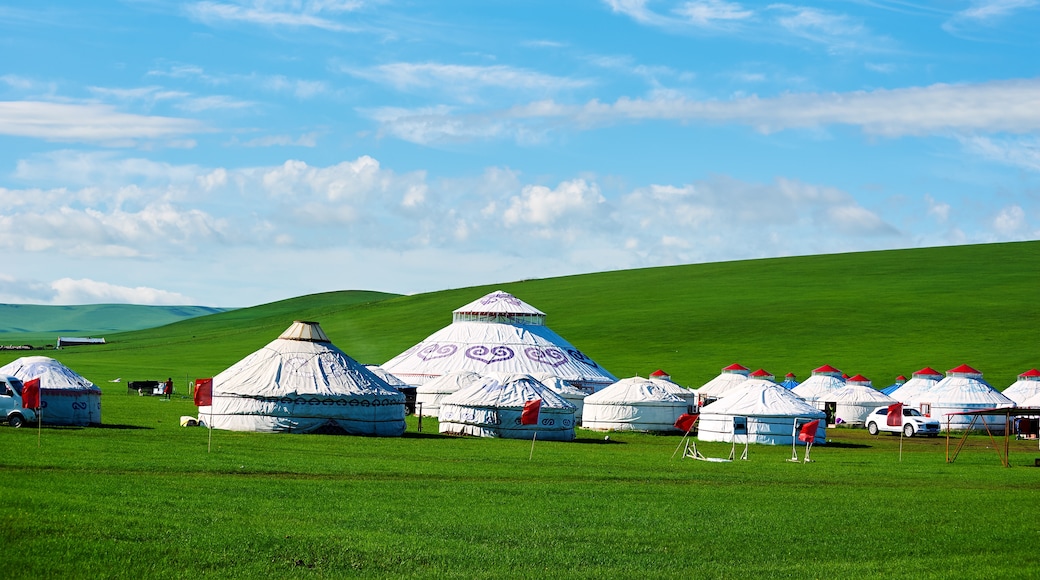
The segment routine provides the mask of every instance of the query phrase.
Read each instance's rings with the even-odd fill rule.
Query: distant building
[[[58,337],[56,344],[56,348],[61,348],[67,346],[75,346],[92,345],[105,344],[105,338],[79,337]]]

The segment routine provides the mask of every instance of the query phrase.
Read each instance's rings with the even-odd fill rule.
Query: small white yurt
[[[416,412],[422,415],[435,417],[439,416],[441,401],[456,392],[470,386],[483,378],[480,374],[470,371],[455,371],[442,375],[419,386],[416,390]]]
[[[750,373],[750,369],[737,363],[734,363],[722,369],[720,374],[703,385],[697,391],[699,398],[699,404],[704,405],[721,397],[727,392],[747,380]]]
[[[934,388],[943,377],[943,374],[930,367],[925,367],[913,373],[911,379],[904,382],[900,387],[889,393],[891,397],[907,406],[920,410],[915,401],[918,397]]]
[[[0,374],[14,376],[23,383],[36,378],[40,378],[40,396],[42,424],[61,425],[84,426],[94,424],[101,424],[101,389],[57,360],[42,356],[32,356],[19,358],[0,368]]]
[[[664,388],[669,392],[682,398],[687,404],[687,412],[693,413],[699,405],[699,395],[697,390],[690,389],[676,383],[671,379],[671,375],[660,369],[659,369],[650,374],[649,379],[653,382]]]
[[[420,385],[447,372],[467,370],[484,375],[492,373],[516,373],[531,374],[548,372],[589,393],[602,388],[616,381],[615,377],[547,326],[545,313],[506,292],[495,291],[452,312],[452,323],[385,363],[382,367],[410,384]]]
[[[931,389],[915,398],[923,413],[939,420],[942,429],[957,430],[967,429],[973,419],[969,415],[947,415],[967,411],[1006,407],[1013,407],[1015,403],[985,382],[982,373],[966,364],[962,365],[947,371],[946,376]],[[979,416],[975,423],[974,430],[986,430],[983,420],[989,427],[990,431],[1003,433],[1005,428],[1005,416]]]
[[[771,381],[759,379],[750,379],[716,401],[701,408],[697,437],[701,441],[714,441],[744,443],[746,438],[747,442],[774,445],[791,445],[802,425],[816,419],[821,419],[816,434],[817,444],[826,442],[826,429],[825,414],[793,394],[787,389]],[[746,434],[739,432],[744,428]]]
[[[862,426],[870,412],[879,406],[892,404],[897,401],[873,387],[871,381],[862,375],[858,374],[846,380],[846,385],[831,394],[830,399],[836,403],[835,414],[835,423],[840,423],[852,426]]]
[[[654,432],[678,432],[674,425],[679,416],[688,411],[688,402],[674,394],[657,382],[641,377],[631,377],[619,381],[598,392],[586,397],[582,423],[583,428],[597,430]]]
[[[1017,405],[1022,406],[1025,401],[1039,394],[1040,394],[1040,372],[1035,368],[1018,375],[1018,380],[1003,391],[1003,395],[1014,401]]]
[[[440,401],[439,432],[448,434],[519,439],[532,439],[536,434],[539,440],[570,441],[575,438],[575,406],[528,374],[491,374]],[[537,424],[525,425],[521,424],[521,415],[526,402],[540,398],[541,404]]]
[[[824,410],[827,402],[833,402],[833,393],[845,386],[842,371],[830,365],[825,365],[812,370],[811,376],[797,386],[791,389],[791,393],[801,398],[815,407]]]
[[[212,405],[199,407],[199,423],[217,429],[237,431],[309,433],[324,430],[339,431],[356,435],[401,436],[405,430],[405,396],[331,343],[317,322],[297,321],[272,342],[212,378]]]
[[[539,373],[531,375],[537,380],[554,391],[575,406],[575,425],[581,425],[582,418],[583,414],[584,400],[588,395],[588,393],[568,383],[559,377],[549,373]]]

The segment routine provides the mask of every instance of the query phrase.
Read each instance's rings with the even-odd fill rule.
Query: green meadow
[[[507,291],[548,313],[548,325],[620,378],[664,368],[680,383],[698,387],[732,362],[802,378],[822,363],[871,377],[878,387],[928,364],[942,371],[965,362],[983,371],[990,384],[1004,389],[1020,372],[1040,365],[1036,337],[1040,242],[820,256],[647,269],[508,283],[409,296],[363,291],[331,292],[195,318],[162,327],[106,336],[109,345],[45,351],[103,387],[103,427],[0,429],[0,547],[5,577],[427,577],[431,578],[572,577],[578,578],[793,577],[1035,578],[1040,570],[1040,468],[1032,467],[1040,454],[1036,441],[1011,441],[1011,468],[1003,468],[988,436],[974,434],[955,463],[946,463],[946,440],[871,437],[862,430],[830,429],[827,444],[813,448],[813,463],[790,463],[791,448],[751,446],[749,462],[713,463],[671,457],[681,437],[579,431],[575,443],[536,442],[522,441],[440,437],[434,420],[411,418],[402,438],[234,433],[179,427],[178,417],[195,413],[184,387],[188,378],[211,376],[275,338],[294,319],[318,320],[334,343],[363,363],[382,363],[450,322],[452,310],[498,288]],[[126,394],[125,381],[174,377],[178,391],[171,401]],[[730,445],[702,444],[706,456],[728,457]],[[0,365],[26,353],[0,352]]]

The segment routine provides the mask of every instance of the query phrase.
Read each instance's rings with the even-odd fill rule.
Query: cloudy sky
[[[37,0],[0,7],[0,302],[62,304],[115,302],[247,306],[314,292],[356,288],[408,293],[529,278],[639,267],[851,251],[1040,239],[1040,0],[847,0],[759,3],[718,0],[486,1],[333,0],[81,1]]]

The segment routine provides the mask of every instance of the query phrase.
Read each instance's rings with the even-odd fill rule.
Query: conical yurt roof
[[[637,377],[631,377],[620,380],[609,386],[585,398],[586,405],[594,404],[601,405],[625,405],[638,404],[648,406],[673,406],[677,404],[685,404],[685,399],[660,384],[647,378]]]
[[[453,322],[381,366],[407,383],[420,385],[431,379],[453,371],[467,370],[484,375],[491,373],[510,373],[535,374],[548,371],[575,386],[597,389],[617,381],[614,376],[545,325],[545,314],[505,292],[495,291],[453,312]]]
[[[1021,405],[1027,400],[1035,395],[1040,394],[1040,372],[1036,369],[1031,369],[1018,376],[1018,380],[1003,391],[1003,394],[1010,399]]]
[[[812,375],[789,392],[807,401],[821,401],[825,399],[829,401],[833,392],[844,387],[845,383],[841,371],[829,365],[825,365],[812,371]]]
[[[521,438],[532,438],[536,432],[539,439],[570,441],[574,439],[575,416],[576,406],[528,374],[516,373],[489,374],[468,387],[446,397],[440,402],[439,431],[445,433],[486,437]],[[541,399],[538,423],[530,425],[522,425],[521,418],[525,403],[534,399]]]
[[[471,371],[457,371],[447,373],[425,383],[417,388],[417,394],[451,394],[470,386],[474,383],[482,379],[482,375]]]
[[[835,391],[830,395],[828,400],[836,402],[840,404],[856,404],[877,403],[873,406],[880,406],[886,404],[891,404],[897,402],[893,398],[872,387],[857,383],[858,384],[850,384]]]
[[[367,369],[380,378],[390,386],[398,389],[410,387],[409,385],[394,375],[386,371],[380,365],[365,365]]]
[[[701,408],[701,416],[713,414],[740,416],[786,417],[823,418],[826,414],[813,407],[787,389],[771,381],[756,379],[750,379],[719,399]]]
[[[60,362],[52,358],[43,356],[30,356],[19,358],[0,368],[0,374],[13,376],[24,382],[37,378],[41,379],[40,390],[63,391],[77,391],[88,392],[100,395],[101,389],[88,380]]]
[[[983,380],[981,372],[966,365],[962,365],[948,371],[946,377],[939,382],[925,394],[919,397],[919,401],[931,404],[933,408],[994,408],[1014,405],[1014,401],[999,392]]]
[[[199,409],[200,422],[219,429],[273,432],[309,432],[328,426],[337,426],[348,433],[398,436],[404,432],[404,395],[331,343],[317,322],[296,321],[277,338],[212,378],[213,405]]]
[[[723,396],[727,392],[747,380],[751,370],[737,363],[732,364],[723,368],[719,375],[709,381],[696,390],[701,398],[715,398]]]
[[[943,374],[929,367],[925,367],[913,373],[911,379],[905,382],[899,387],[887,394],[898,401],[908,404],[913,404],[915,399],[931,390],[943,378]]]

